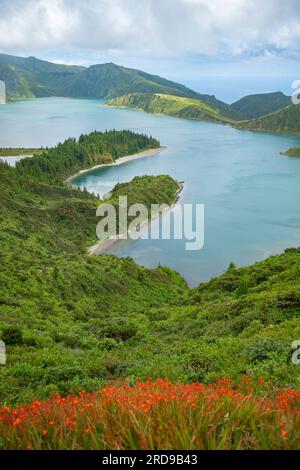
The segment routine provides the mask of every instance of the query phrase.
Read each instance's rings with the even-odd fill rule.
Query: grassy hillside
[[[93,65],[85,70],[66,86],[65,92],[65,96],[95,98],[111,98],[133,92],[153,93],[154,92],[172,94],[181,96],[192,97],[197,97],[198,93],[189,89],[184,86],[155,75],[148,74],[139,70],[126,68],[112,63]]]
[[[100,201],[90,194],[63,186],[60,179],[73,169],[67,152],[59,155],[61,164],[66,163],[66,172],[52,172],[59,186],[43,182],[41,164],[36,173],[26,165],[13,169],[4,164],[0,164],[0,228],[1,256],[0,291],[0,335],[7,345],[7,365],[0,368],[0,398],[3,403],[23,402],[47,397],[57,391],[65,395],[70,390],[94,390],[112,380],[162,378],[184,382],[211,383],[222,376],[229,376],[236,384],[244,374],[255,377],[259,376],[273,384],[287,384],[291,387],[300,387],[300,368],[291,363],[291,343],[300,338],[300,249],[292,249],[252,266],[238,269],[232,263],[223,275],[189,290],[183,279],[175,272],[165,267],[150,270],[139,266],[131,259],[119,259],[111,255],[89,256],[86,249],[95,242],[96,208]],[[112,194],[112,203],[120,195],[127,195],[130,202],[158,203],[174,201],[178,185],[169,176],[135,178],[131,183],[118,184]],[[112,133],[105,149],[113,154],[122,134],[134,145],[141,136],[126,132]],[[89,145],[104,134],[95,134],[81,137],[81,146]]]
[[[40,60],[33,57],[25,58],[2,54],[0,54],[0,80],[4,81],[6,85],[6,91],[8,98],[13,99],[53,96],[63,96],[63,91],[66,84],[70,82],[75,75],[85,68],[77,66],[67,66]]]
[[[119,97],[118,97],[106,103],[111,106],[122,106],[139,109],[151,113],[162,114],[189,119],[206,120],[212,122],[218,122],[222,123],[229,122],[233,119],[232,116],[223,114],[222,110],[217,107],[208,104],[198,99],[194,99],[162,94],[158,93],[153,94],[139,93],[134,93]]]
[[[230,106],[217,99],[212,95],[203,95],[184,86],[156,75],[149,74],[139,70],[127,68],[111,63],[94,65],[88,68],[55,64],[37,59],[33,57],[24,58],[0,54],[0,79],[6,82],[8,98],[12,99],[54,96],[59,96],[85,98],[112,98],[134,92],[145,93],[160,93],[199,99],[208,104],[217,107],[225,113],[232,113]]]
[[[300,105],[295,105],[293,104],[289,106],[277,111],[262,117],[256,119],[238,122],[235,126],[241,129],[246,129],[256,131],[284,132],[286,133],[300,134]]]
[[[149,113],[164,114],[180,118],[201,120],[223,124],[229,124],[240,129],[259,131],[282,132],[296,134],[300,134],[300,105],[289,105],[275,112],[268,114],[256,119],[240,120],[237,109],[228,110],[208,104],[200,99],[194,99],[156,93],[132,93],[127,95],[118,97],[106,103],[111,106],[128,107],[142,110]],[[267,109],[272,107],[272,93],[263,102],[260,94],[252,112],[250,103],[253,104],[252,98],[246,101],[247,112],[254,114],[260,112],[265,113]],[[286,97],[279,98],[279,102],[283,103]],[[275,98],[278,98],[278,94],[275,94]]]
[[[84,192],[46,185],[18,177],[13,169],[1,165],[1,284],[0,301],[1,335],[8,346],[8,365],[1,368],[0,397],[5,402],[23,401],[45,397],[57,390],[65,394],[70,388],[91,390],[112,379],[135,376],[141,379],[163,377],[184,381],[201,381],[208,383],[225,374],[238,381],[243,373],[263,376],[266,380],[297,386],[300,382],[300,369],[291,364],[291,343],[300,337],[299,315],[300,311],[300,250],[293,249],[251,267],[238,269],[233,266],[222,276],[189,291],[180,276],[166,268],[150,270],[138,266],[130,259],[120,260],[111,255],[86,256],[86,247],[94,240],[96,199]],[[118,193],[128,194],[124,187],[117,189]]]
[[[175,272],[161,268],[150,270],[138,266],[130,259],[119,260],[113,256],[104,255],[96,257],[87,255],[87,247],[96,241],[96,210],[99,200],[85,192],[62,187],[50,186],[18,175],[15,170],[1,163],[0,168],[1,232],[0,317],[1,336],[7,346],[7,365],[0,368],[0,400],[5,402],[24,401],[47,395],[56,390],[66,392],[71,388],[79,390],[83,387],[93,389],[109,379],[122,373],[123,365],[113,357],[112,350],[119,345],[137,341],[143,330],[143,312],[154,305],[160,306],[173,299],[178,292],[186,289],[185,283]],[[154,202],[165,197],[165,178],[153,177],[154,190],[150,194]],[[118,193],[130,196],[130,184]],[[147,177],[145,187],[149,192],[149,181]],[[143,187],[143,177],[138,184]],[[174,199],[176,194],[174,181]]]
[[[291,97],[285,95],[281,92],[276,92],[272,93],[268,93],[250,95],[242,98],[231,105],[231,109],[239,115],[241,119],[254,119],[260,117],[278,110],[290,105],[291,103]]]

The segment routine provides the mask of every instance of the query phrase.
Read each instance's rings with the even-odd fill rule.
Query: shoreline
[[[300,137],[300,132],[281,130],[277,130],[254,128],[240,127],[239,123],[243,122],[247,122],[247,120],[237,121],[230,121],[219,119],[214,120],[210,119],[201,119],[190,117],[184,117],[170,114],[162,113],[156,113],[147,111],[143,109],[124,105],[120,106],[114,105],[108,105],[117,109],[126,109],[138,111],[149,114],[174,118],[178,119],[189,120],[199,122],[204,122],[212,124],[220,125],[241,131],[245,131],[259,133],[266,133],[270,134],[291,136],[296,137]]]
[[[158,154],[167,148],[166,146],[161,146],[157,148],[148,149],[137,153],[136,154],[128,155],[118,158],[115,162],[106,164],[104,163],[97,165],[94,166],[90,168],[81,170],[75,174],[70,176],[65,180],[67,184],[69,184],[76,178],[81,175],[92,171],[99,168],[111,167],[120,165],[125,164],[131,161],[142,158],[155,155]]]
[[[90,247],[88,249],[88,254],[93,255],[99,255],[105,253],[105,251],[119,241],[126,240],[130,240],[130,233],[128,230],[126,234],[127,238],[122,238],[125,234],[117,235],[114,239],[108,238],[109,239],[100,240]],[[175,195],[175,199],[172,205],[171,205],[164,211],[160,212],[154,216],[151,220],[146,220],[142,223],[140,228],[150,225],[159,215],[171,210],[177,203],[184,188],[184,181],[177,181],[179,187]]]

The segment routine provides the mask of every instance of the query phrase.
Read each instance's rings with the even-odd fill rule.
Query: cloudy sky
[[[87,65],[112,61],[122,65],[139,68],[183,82],[189,85],[207,83],[212,80],[227,81],[229,76],[235,79],[243,77],[245,84],[261,76],[262,83],[273,82],[273,88],[282,81],[286,85],[292,79],[300,79],[300,0],[83,0],[0,0],[0,52],[25,56],[32,55],[52,61]]]

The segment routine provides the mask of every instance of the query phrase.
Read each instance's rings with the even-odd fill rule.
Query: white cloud
[[[134,51],[135,55],[171,57],[182,54],[231,55],[271,54],[275,51],[288,54],[295,54],[299,51],[300,27],[300,5],[298,0],[231,0],[47,0],[0,0],[0,49],[4,52],[17,53],[58,49],[67,51],[86,50],[89,54],[101,56],[112,52],[117,55],[130,54]]]

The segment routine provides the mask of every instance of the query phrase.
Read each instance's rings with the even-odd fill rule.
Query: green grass
[[[232,109],[239,114],[242,119],[254,119],[271,113],[284,108],[291,104],[291,97],[285,95],[281,92],[275,92],[271,93],[265,93],[250,95],[244,97],[240,99],[231,105]]]
[[[188,119],[205,120],[213,122],[231,122],[232,118],[225,113],[223,114],[220,109],[201,100],[165,94],[153,93],[132,93],[127,95],[116,98],[107,102],[108,105],[113,106],[122,106],[140,109],[150,113],[160,114],[164,114],[176,117],[180,117]]]
[[[298,135],[300,132],[300,106],[292,104],[292,105],[258,118],[250,120],[241,121],[233,125],[241,129],[266,132],[276,132],[294,134]]]
[[[55,390],[65,393],[71,388],[78,389],[82,387],[93,389],[122,372],[123,365],[110,354],[114,347],[138,338],[143,328],[143,322],[138,321],[140,313],[154,305],[159,306],[170,301],[179,292],[187,288],[181,277],[174,272],[163,268],[149,270],[137,265],[130,259],[121,260],[110,255],[92,256],[87,255],[87,247],[96,242],[96,208],[101,202],[89,193],[61,186],[51,186],[21,176],[16,170],[1,163],[0,184],[1,216],[0,229],[1,254],[0,295],[0,334],[7,344],[7,365],[0,368],[0,400],[5,402],[26,401],[38,396],[45,397]],[[177,184],[170,177],[142,177],[134,180],[133,186],[143,202],[168,202],[175,199]],[[133,197],[131,185],[127,184],[115,189],[116,194],[128,195],[130,201]]]
[[[99,64],[86,67],[57,64],[31,57],[26,58],[3,54],[0,54],[0,79],[6,83],[6,91],[9,99],[32,98],[37,97],[58,96],[88,98],[112,98],[132,92],[155,93],[164,93],[195,98],[202,97],[230,110],[229,106],[217,100],[212,96],[202,95],[184,86],[158,76],[146,73],[142,71],[121,66],[111,63]]]

